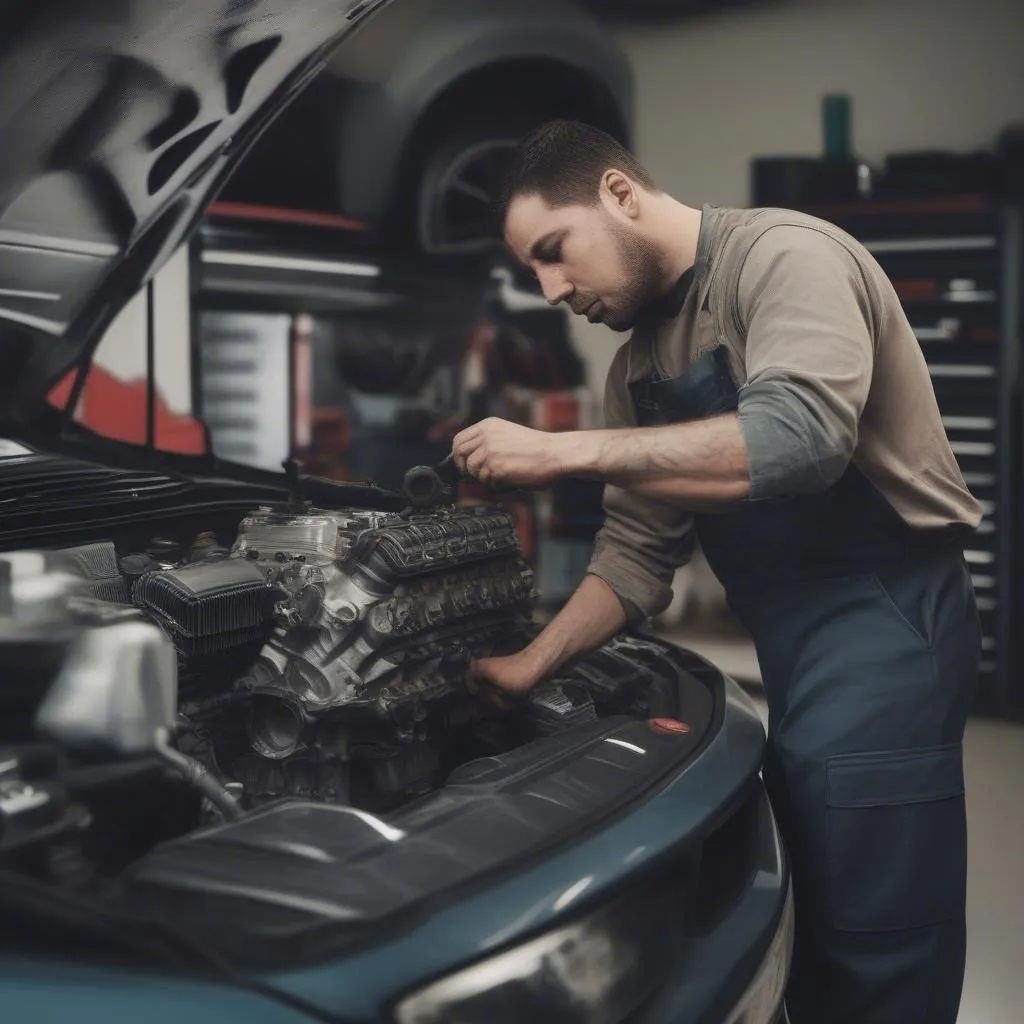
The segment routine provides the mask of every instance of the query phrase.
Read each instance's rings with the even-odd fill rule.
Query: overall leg
[[[792,859],[798,927],[792,981],[786,1000],[792,1024],[956,1024],[965,960],[966,828],[961,743],[976,680],[980,635],[969,576],[961,558],[950,556],[911,570],[813,584],[776,597],[752,622],[769,695],[771,722],[766,777]]]

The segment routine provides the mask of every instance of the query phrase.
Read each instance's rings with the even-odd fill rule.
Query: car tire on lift
[[[500,244],[494,212],[504,166],[521,138],[545,118],[540,114],[530,114],[523,110],[507,110],[490,117],[479,114],[454,118],[449,132],[436,135],[425,158],[416,170],[414,232],[416,246],[423,254],[439,256],[469,256],[483,254]]]

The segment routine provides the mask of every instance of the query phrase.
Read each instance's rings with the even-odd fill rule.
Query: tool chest
[[[976,592],[983,633],[978,709],[1000,714],[1018,714],[1024,707],[1021,634],[1022,584],[1022,436],[1020,409],[1022,240],[1022,208],[981,198],[956,197],[944,200],[890,201],[808,210],[848,231],[870,251],[892,280],[927,361],[946,431],[966,482],[982,507],[984,517],[965,551]]]

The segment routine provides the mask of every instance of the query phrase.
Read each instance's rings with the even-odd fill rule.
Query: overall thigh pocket
[[[963,917],[966,898],[966,819],[961,745],[957,744],[934,748],[834,756],[827,760],[826,861],[830,924],[845,931],[890,931],[931,925]]]

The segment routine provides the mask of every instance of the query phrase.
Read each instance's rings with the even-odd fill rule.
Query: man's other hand
[[[497,418],[488,418],[462,431],[455,437],[452,447],[454,459],[460,470],[487,485],[511,487],[544,487],[565,473],[563,453],[565,435],[544,432]]]
[[[485,658],[474,661],[470,668],[471,677],[478,682],[487,684],[504,694],[514,698],[522,697],[539,682],[539,676],[536,669],[523,651],[509,656]]]

